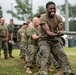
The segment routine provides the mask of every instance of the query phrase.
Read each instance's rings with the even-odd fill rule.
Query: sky
[[[11,10],[11,4],[14,4],[12,5],[13,11],[15,10],[14,7],[16,4],[15,0],[0,0],[0,5],[2,6],[3,16],[5,19],[5,21],[8,25],[10,18],[11,20],[11,14],[9,14],[8,15],[7,10]],[[32,1],[33,5],[33,13],[36,13],[39,6],[44,6],[45,8],[45,6],[48,1],[52,1],[55,2],[56,5],[60,5],[64,4],[65,0],[32,0],[33,2]],[[14,18],[14,23],[17,24],[21,24],[25,21],[21,21]],[[69,3],[73,5],[76,5],[76,0],[68,0]],[[57,11],[57,13],[58,13],[58,12]]]

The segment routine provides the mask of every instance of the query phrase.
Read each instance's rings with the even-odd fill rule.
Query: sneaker
[[[30,68],[28,66],[26,69],[26,73],[31,74],[32,72]]]

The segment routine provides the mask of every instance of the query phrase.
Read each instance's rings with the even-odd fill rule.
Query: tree
[[[76,14],[76,5],[72,5],[69,3],[68,2],[69,12],[69,19],[70,17],[69,26],[69,30],[72,31],[76,31],[76,21],[75,20],[76,16],[75,12]],[[60,10],[60,14],[64,17],[65,17],[65,4],[61,5],[56,7]]]
[[[76,31],[76,20],[71,20],[69,23],[69,30],[72,31]]]
[[[69,17],[72,17],[74,19],[76,16],[76,5],[72,5],[74,6],[70,6],[69,9]]]
[[[17,18],[19,20],[25,20],[25,17],[31,17],[32,11],[32,5],[30,1],[31,0],[15,0],[17,4],[14,8],[15,8],[17,12],[11,11],[13,10],[8,10],[7,13],[9,13],[13,15],[13,17]]]
[[[72,5],[69,3],[68,2],[69,12],[69,18],[73,18],[73,20],[76,16],[76,13],[75,15],[76,11],[76,5]],[[65,4],[57,6],[58,8],[59,10],[60,8],[60,13],[64,18],[65,16]]]
[[[42,12],[46,12],[45,8],[43,6],[39,6],[37,12],[34,16],[39,16]]]
[[[4,17],[3,16],[2,11],[2,7],[0,5],[0,18]]]

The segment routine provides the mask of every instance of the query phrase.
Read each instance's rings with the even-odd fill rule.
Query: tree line
[[[43,6],[39,6],[37,11],[34,15],[32,8],[32,0],[15,0],[16,2],[16,6],[15,4],[14,8],[16,11],[16,12],[11,10],[7,10],[7,13],[12,15],[14,17],[18,19],[19,20],[25,20],[26,17],[29,17],[31,19],[35,16],[39,16],[39,14],[46,11],[45,7]],[[69,3],[68,2],[69,10],[69,14],[70,22],[69,23],[70,27],[69,25],[70,29],[68,30],[72,31],[76,31],[76,19],[75,21],[76,17],[76,13],[75,15],[76,11],[76,5],[72,5]],[[59,10],[61,15],[65,18],[65,4],[61,5],[57,5],[57,9]],[[0,8],[0,13],[2,11]],[[1,17],[3,16],[2,14]],[[65,25],[65,24],[64,23],[64,25]]]

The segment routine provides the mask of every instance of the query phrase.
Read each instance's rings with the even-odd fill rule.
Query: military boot
[[[16,58],[10,54],[9,55],[10,58]]]
[[[49,71],[51,72],[55,71],[52,69],[52,65],[49,66]]]
[[[4,59],[9,59],[8,55],[4,55]]]
[[[26,73],[31,74],[32,72],[30,67],[27,67],[26,69]]]
[[[64,75],[61,69],[62,68],[59,68],[57,73],[53,75]]]
[[[24,59],[20,59],[20,63],[22,64],[26,64],[25,63]]]

